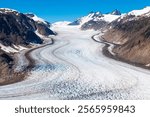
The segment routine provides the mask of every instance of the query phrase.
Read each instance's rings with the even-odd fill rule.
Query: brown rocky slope
[[[124,21],[123,20],[117,23],[113,28],[106,32],[104,36],[103,36],[107,41],[112,42],[119,45],[112,50],[116,53],[116,56],[122,59],[133,63],[137,63],[146,66],[144,65],[150,66],[148,65],[150,62],[150,17],[143,16],[145,17],[139,17],[134,20]],[[132,17],[131,15],[130,17]]]

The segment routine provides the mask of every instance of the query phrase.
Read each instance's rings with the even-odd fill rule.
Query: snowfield
[[[63,100],[70,99],[68,100],[77,99],[113,99],[150,99],[150,71],[140,68],[129,65],[128,64],[116,61],[110,58],[105,57],[102,53],[102,49],[106,44],[94,42],[91,37],[99,32],[91,30],[85,31],[81,31],[78,26],[74,26],[60,25],[55,24],[51,29],[59,34],[53,37],[55,41],[53,45],[47,45],[43,47],[39,48],[35,50],[30,53],[31,57],[36,61],[36,67],[32,70],[27,79],[21,82],[5,86],[0,86],[0,99],[41,99],[54,100],[59,99]],[[109,49],[111,52],[112,48],[112,44]]]
[[[148,6],[143,9],[139,10],[134,10],[128,13],[128,15],[133,15],[138,16],[146,14],[150,12],[150,7]]]

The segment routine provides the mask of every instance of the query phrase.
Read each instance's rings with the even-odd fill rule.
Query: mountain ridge
[[[140,64],[143,66],[145,66],[150,67],[149,65],[150,61],[150,53],[149,55],[150,47],[150,16],[149,11],[150,13],[150,7],[145,7],[144,9],[138,10],[134,10],[130,12],[123,15],[115,21],[110,24],[110,27],[108,31],[107,30],[103,37],[108,41],[112,43],[117,44],[113,50],[113,52],[115,52],[117,57],[125,60],[126,61],[132,62],[135,63]]]
[[[119,17],[121,14],[122,13],[118,10],[114,10],[114,11],[107,14],[103,14],[100,12],[91,12],[86,16],[79,18],[73,22],[68,25],[79,25],[83,31],[84,30],[93,29],[98,30],[106,26],[110,23],[118,18],[119,18]]]

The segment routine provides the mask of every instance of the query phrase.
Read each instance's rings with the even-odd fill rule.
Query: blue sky
[[[72,21],[77,18],[88,14],[89,12],[94,11],[102,11],[100,12],[105,13],[115,10],[113,9],[117,9],[124,13],[130,11],[134,9],[140,9],[146,6],[150,6],[150,0],[0,0],[0,7],[3,8],[10,8],[15,9],[23,13],[32,12],[45,19],[51,22],[59,21],[61,20],[65,20]]]

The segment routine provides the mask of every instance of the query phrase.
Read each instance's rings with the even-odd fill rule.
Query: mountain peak
[[[84,18],[92,20],[93,19],[97,19],[97,20],[102,17],[103,17],[103,14],[100,12],[91,12],[86,16],[81,19],[86,19]]]
[[[113,15],[121,15],[121,12],[119,10],[116,9],[110,13]]]
[[[27,13],[26,15],[30,18],[37,22],[43,23],[46,24],[48,23],[43,19],[39,17],[32,13]]]

